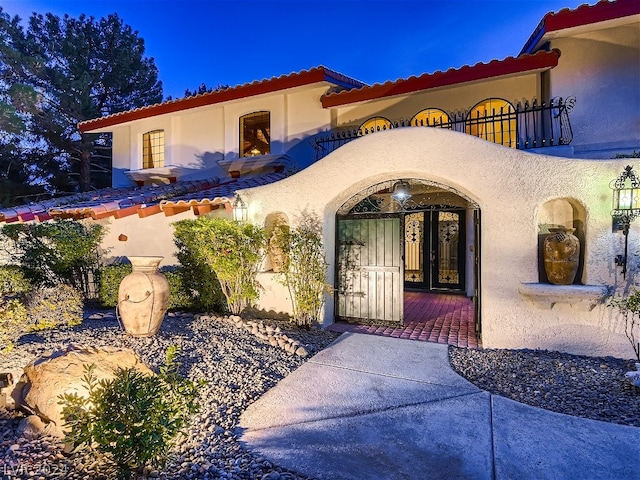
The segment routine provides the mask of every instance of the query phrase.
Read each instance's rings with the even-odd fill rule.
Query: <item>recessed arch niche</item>
[[[290,225],[288,217],[284,212],[274,212],[267,215],[265,219],[264,226],[268,241],[267,256],[266,254],[263,271],[278,273],[282,271],[282,254],[275,241],[275,232],[279,229],[283,228],[288,229]]]
[[[578,269],[573,284],[586,284],[584,262],[586,247],[585,239],[586,237],[586,211],[583,205],[578,201],[572,198],[557,198],[548,201],[542,204],[538,212],[538,274],[540,283],[549,283],[544,265],[543,250],[544,239],[550,232],[550,228],[561,226],[574,229],[573,234],[580,240],[580,252]]]

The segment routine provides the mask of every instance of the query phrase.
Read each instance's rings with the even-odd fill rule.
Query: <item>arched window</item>
[[[502,99],[496,98],[490,98],[480,102],[473,107],[467,116],[465,128],[466,133],[482,138],[491,142],[514,148],[517,146],[517,126],[515,110],[512,104]]]
[[[240,117],[239,124],[240,137],[239,144],[240,157],[249,157],[270,154],[270,112],[266,111],[262,111],[245,115]]]
[[[445,111],[435,108],[427,108],[417,113],[411,120],[410,125],[413,126],[426,126],[433,127],[431,126],[447,128],[451,129],[450,119],[448,115]]]
[[[164,130],[154,130],[143,134],[143,169],[163,167],[165,163],[165,143]]]
[[[378,115],[377,117],[373,117],[365,121],[360,127],[360,131],[362,135],[364,135],[378,131],[387,130],[391,128],[391,122],[387,119]]]

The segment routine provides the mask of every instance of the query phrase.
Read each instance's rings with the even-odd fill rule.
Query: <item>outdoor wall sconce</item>
[[[402,206],[404,206],[404,203],[412,196],[410,192],[410,186],[408,182],[402,180],[395,183],[392,188],[391,197],[398,203]]]
[[[238,222],[246,222],[248,217],[248,208],[246,203],[242,199],[239,195],[237,195],[232,205],[233,219]]]
[[[630,223],[640,215],[640,181],[634,172],[632,166],[626,166],[623,172],[610,185],[613,190],[613,208],[611,212],[614,223],[614,230],[622,230],[625,238],[625,242],[624,255],[616,255],[615,262],[617,266],[622,266],[622,270],[623,278],[626,278],[628,249],[628,238]]]

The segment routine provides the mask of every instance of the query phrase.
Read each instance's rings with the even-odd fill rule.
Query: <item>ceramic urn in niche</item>
[[[543,251],[545,271],[550,282],[557,285],[569,285],[573,283],[578,269],[580,253],[580,243],[578,238],[573,233],[575,229],[560,226],[553,228],[549,228],[550,233],[546,237],[544,241]]]
[[[144,337],[153,335],[157,333],[161,325],[168,307],[169,291],[169,285],[165,276],[157,270],[163,258],[162,256],[129,256],[133,271],[123,279],[119,287],[118,296],[118,305],[119,317],[125,331],[132,336]]]

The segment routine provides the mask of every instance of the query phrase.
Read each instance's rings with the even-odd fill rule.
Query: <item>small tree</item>
[[[201,217],[195,220],[183,220],[177,223],[177,227],[183,234],[186,229],[196,242],[192,245],[193,252],[197,260],[205,263],[216,274],[231,313],[238,314],[251,305],[259,296],[259,286],[256,277],[263,259],[266,236],[262,228],[249,224],[218,218]]]
[[[621,297],[614,298],[609,302],[609,306],[617,309],[623,315],[625,330],[625,334],[631,344],[637,360],[640,362],[640,291],[636,290],[632,293]]]
[[[278,226],[274,231],[275,243],[284,253],[281,277],[282,283],[288,287],[292,301],[293,315],[296,324],[304,326],[311,326],[314,322],[318,322],[320,313],[325,300],[324,295],[330,288],[326,281],[327,265],[322,244],[320,223],[317,218],[304,211],[299,226],[291,229],[286,226]]]

